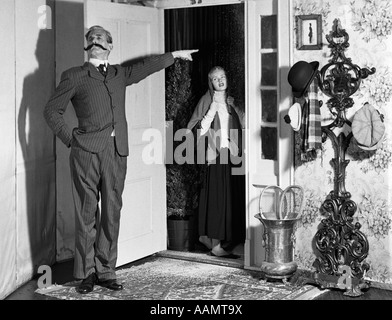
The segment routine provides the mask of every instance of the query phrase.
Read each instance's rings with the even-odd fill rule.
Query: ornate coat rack
[[[352,107],[354,103],[351,97],[359,88],[362,80],[375,73],[375,68],[361,68],[352,63],[351,59],[346,57],[344,52],[349,46],[349,37],[346,31],[341,28],[339,19],[335,19],[332,31],[326,36],[331,52],[332,59],[318,73],[319,86],[323,93],[330,97],[327,103],[329,109],[336,117],[332,123],[326,126],[322,126],[323,140],[330,139],[334,150],[334,158],[330,161],[334,171],[334,188],[322,205],[323,209],[328,213],[328,217],[321,221],[321,225],[314,238],[316,247],[320,254],[312,264],[317,270],[304,282],[317,284],[322,288],[336,288],[346,290],[343,294],[354,297],[364,294],[361,290],[369,288],[369,283],[363,279],[370,267],[368,263],[364,262],[368,254],[369,246],[367,238],[360,230],[361,226],[359,222],[353,224],[353,217],[357,209],[356,203],[350,199],[351,195],[345,188],[346,167],[350,161],[344,158],[352,136],[352,131],[346,136],[343,132],[336,136],[332,129],[344,127],[345,123],[351,127],[351,123],[346,117],[346,110]]]

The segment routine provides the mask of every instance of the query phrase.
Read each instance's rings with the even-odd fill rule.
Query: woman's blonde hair
[[[224,68],[219,66],[216,66],[214,67],[210,70],[208,74],[208,78],[211,80],[212,79],[212,75],[217,71],[220,70],[224,72],[226,75],[226,72]]]

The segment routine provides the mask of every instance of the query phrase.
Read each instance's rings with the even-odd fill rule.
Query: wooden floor
[[[36,277],[28,282],[8,296],[5,300],[58,300],[53,298],[35,293],[38,287],[37,285],[38,277]],[[71,281],[74,281],[73,275],[73,260],[69,260],[61,263],[57,263],[52,266],[52,284],[64,284]]]
[[[392,291],[378,288],[376,287],[371,287],[361,296],[353,298],[343,295],[344,291],[338,290],[328,290],[323,294],[314,300],[392,300]],[[5,300],[57,300],[53,298],[35,293],[38,277],[36,277],[5,298]],[[55,264],[52,268],[52,283],[63,284],[74,280],[73,275],[73,260]],[[143,259],[142,259],[121,267],[122,268],[129,268],[130,266],[140,264],[152,259],[152,257],[148,257]],[[222,264],[222,260],[211,257],[211,263],[218,264]],[[166,256],[175,258],[175,252],[171,251],[165,253]],[[179,254],[178,258],[183,259],[194,259],[194,257],[190,257]],[[209,263],[207,260],[203,262]],[[231,267],[235,266],[233,263]],[[236,266],[241,267],[241,265]]]
[[[343,295],[344,291],[338,290],[328,290],[327,292],[320,296],[314,299],[315,300],[352,300],[350,301],[357,300],[392,300],[392,291],[376,288],[371,287],[360,296],[358,297],[351,297]]]

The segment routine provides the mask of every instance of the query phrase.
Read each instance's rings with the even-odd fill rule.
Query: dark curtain
[[[244,111],[245,89],[244,30],[244,7],[243,4],[227,5],[165,10],[165,52],[189,49],[199,49],[198,53],[193,54],[193,62],[183,62],[172,65],[166,71],[166,99],[167,111],[169,107],[183,108],[180,110],[176,109],[177,117],[186,114],[190,117],[199,100],[208,88],[208,73],[212,67],[218,65],[224,68],[228,74],[230,94],[234,97],[236,106]],[[182,180],[186,181],[187,186],[191,180],[194,192],[191,196],[187,197],[193,199],[196,207],[198,203],[198,198],[206,167],[202,165],[192,165],[188,166],[180,165]],[[186,75],[190,77],[190,96],[184,104],[181,99],[183,94],[177,81],[185,82]],[[175,185],[170,184],[172,168],[168,167],[167,174],[168,188],[168,195],[178,192]],[[198,211],[195,206],[193,224],[191,230],[198,231]],[[181,74],[176,81],[172,78],[176,73],[176,66],[182,66],[182,71],[188,75]],[[198,240],[198,232],[193,232],[191,242],[196,244]],[[173,88],[180,90],[173,98]],[[183,172],[187,170],[192,173],[191,177]]]
[[[193,61],[190,65],[190,70],[193,89],[196,96],[200,98],[204,94],[208,87],[207,82],[207,76],[210,69],[214,66],[218,65],[223,67],[227,71],[230,85],[230,90],[231,94],[235,99],[236,103],[239,108],[244,108],[244,96],[245,84],[244,75],[245,71],[244,48],[244,7],[242,3],[237,5],[226,5],[189,8],[165,10],[165,48],[166,52],[170,51],[190,49],[199,49],[199,52],[193,55]]]

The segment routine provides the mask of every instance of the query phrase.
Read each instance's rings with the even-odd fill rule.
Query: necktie
[[[106,76],[107,74],[107,66],[106,68],[105,64],[100,64],[98,67],[98,69],[103,76]]]

